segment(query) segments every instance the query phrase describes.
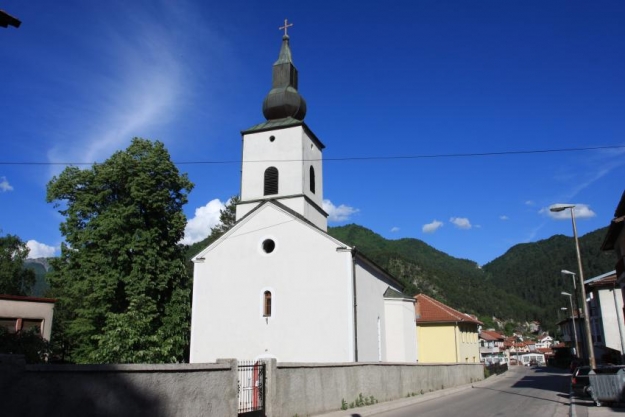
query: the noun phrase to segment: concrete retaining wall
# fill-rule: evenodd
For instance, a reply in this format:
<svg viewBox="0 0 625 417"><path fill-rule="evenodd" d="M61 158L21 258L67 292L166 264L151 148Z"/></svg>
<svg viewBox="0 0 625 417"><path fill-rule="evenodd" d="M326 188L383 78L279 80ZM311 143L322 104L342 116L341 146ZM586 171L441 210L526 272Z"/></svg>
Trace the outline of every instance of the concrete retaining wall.
<svg viewBox="0 0 625 417"><path fill-rule="evenodd" d="M1 415L30 417L45 416L214 416L233 417L237 415L237 384L236 361L222 361L216 364L135 365L24 365L22 357L0 355L0 392L3 399Z"/></svg>
<svg viewBox="0 0 625 417"><path fill-rule="evenodd" d="M200 416L233 417L237 415L238 376L236 360L218 360L216 364L134 365L25 365L22 356L0 355L0 394L4 400L0 415L37 417L42 416ZM267 360L266 416L273 417L307 416L340 409L343 399L348 403L354 402L360 394L383 402L466 384L483 379L483 365L477 364L338 363L323 364L289 363L278 363L274 360Z"/></svg>
<svg viewBox="0 0 625 417"><path fill-rule="evenodd" d="M295 415L307 416L340 409L344 399L348 404L354 402L361 394L366 397L372 396L380 402L388 401L437 390L454 387L484 379L483 364L436 364L374 363L313 364L291 363L279 363L268 361L267 401L268 405L267 416L274 417L291 417Z"/></svg>

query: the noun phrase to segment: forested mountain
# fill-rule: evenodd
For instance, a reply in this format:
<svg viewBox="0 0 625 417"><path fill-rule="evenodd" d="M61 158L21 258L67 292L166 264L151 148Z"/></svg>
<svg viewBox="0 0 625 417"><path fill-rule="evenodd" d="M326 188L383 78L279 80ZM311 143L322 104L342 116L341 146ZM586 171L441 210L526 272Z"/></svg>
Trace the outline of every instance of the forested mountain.
<svg viewBox="0 0 625 417"><path fill-rule="evenodd" d="M30 291L29 295L37 297L43 297L46 293L49 288L49 285L45 277L47 273L51 268L46 258L37 258L35 259L26 259L24 263L24 267L33 270L35 274L36 278L35 284Z"/></svg>
<svg viewBox="0 0 625 417"><path fill-rule="evenodd" d="M543 241L514 246L505 254L481 268L475 262L450 256L417 239L388 240L366 228L352 224L346 226L330 228L329 234L350 245L354 245L367 256L390 272L406 285L405 292L411 295L420 292L430 295L455 308L484 318L494 316L503 319L513 319L518 321L537 320L550 327L555 323L560 307L567 305L560 291L572 291L572 280L570 276L562 276L560 270L565 269L577 271L574 239L559 234ZM611 271L615 261L613 254L599 251L606 232L606 227L579 238L586 279Z"/></svg>
<svg viewBox="0 0 625 417"><path fill-rule="evenodd" d="M560 270L567 270L577 273L578 267L574 239L561 235L556 235L547 239L536 242L516 245L510 249L502 256L483 266L483 270L490 281L498 287L510 293L518 295L528 302L546 310L547 316L556 316L561 307L569 307L569 301L561 294L562 290L573 294L573 278L569 275L562 275ZM588 279L613 270L616 260L613 252L602 252L600 248L608 228L602 228L583 236L579 239L584 278ZM579 289L579 277L576 277L576 284Z"/></svg>

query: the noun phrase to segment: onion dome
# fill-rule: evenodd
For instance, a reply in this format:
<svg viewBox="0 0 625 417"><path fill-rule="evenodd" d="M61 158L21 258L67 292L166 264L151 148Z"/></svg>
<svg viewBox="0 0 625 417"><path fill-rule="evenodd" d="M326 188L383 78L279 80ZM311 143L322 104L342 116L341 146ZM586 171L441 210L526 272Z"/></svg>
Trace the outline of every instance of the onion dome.
<svg viewBox="0 0 625 417"><path fill-rule="evenodd" d="M303 121L306 114L306 103L304 99L297 91L298 83L298 73L292 61L291 52L289 44L289 36L285 34L282 39L282 44L278 60L273 64L272 81L272 88L264 100L263 105L263 115L269 121L291 117L298 120Z"/></svg>

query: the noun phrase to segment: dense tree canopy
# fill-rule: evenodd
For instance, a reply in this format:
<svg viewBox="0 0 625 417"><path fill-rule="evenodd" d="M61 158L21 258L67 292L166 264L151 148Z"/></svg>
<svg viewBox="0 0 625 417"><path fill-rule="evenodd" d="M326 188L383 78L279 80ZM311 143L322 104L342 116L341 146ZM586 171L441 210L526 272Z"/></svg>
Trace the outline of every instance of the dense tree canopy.
<svg viewBox="0 0 625 417"><path fill-rule="evenodd" d="M190 281L185 270L184 247L178 243L184 235L186 219L182 209L193 186L186 174L180 174L162 143L136 138L126 150L117 152L104 162L83 170L76 167L68 167L48 184L47 200L54 203L66 220L59 227L66 241L61 248L61 256L53 262L53 270L49 276L53 296L59 299L55 316L55 345L61 346L66 359L81 363L149 363L182 361L188 344L190 316Z"/></svg>
<svg viewBox="0 0 625 417"><path fill-rule="evenodd" d="M24 268L24 262L28 255L29 249L23 241L18 236L12 235L0 236L0 294L19 295L28 295L36 280L35 274L32 270Z"/></svg>

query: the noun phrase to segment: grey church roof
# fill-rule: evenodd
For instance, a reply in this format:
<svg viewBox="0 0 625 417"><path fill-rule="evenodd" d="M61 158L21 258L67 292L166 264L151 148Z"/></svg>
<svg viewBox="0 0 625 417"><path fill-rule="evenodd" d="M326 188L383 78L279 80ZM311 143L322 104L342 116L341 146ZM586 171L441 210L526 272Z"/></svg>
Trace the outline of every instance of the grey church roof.
<svg viewBox="0 0 625 417"><path fill-rule="evenodd" d="M292 56L289 44L289 35L284 35L282 39L282 44L278 60L273 64L272 81L272 88L266 97L263 103L263 114L267 120L274 120L288 118L290 117L302 121L306 114L306 103L304 99L298 92L298 73L292 61Z"/></svg>

